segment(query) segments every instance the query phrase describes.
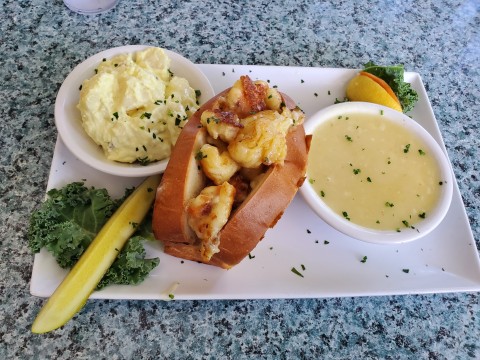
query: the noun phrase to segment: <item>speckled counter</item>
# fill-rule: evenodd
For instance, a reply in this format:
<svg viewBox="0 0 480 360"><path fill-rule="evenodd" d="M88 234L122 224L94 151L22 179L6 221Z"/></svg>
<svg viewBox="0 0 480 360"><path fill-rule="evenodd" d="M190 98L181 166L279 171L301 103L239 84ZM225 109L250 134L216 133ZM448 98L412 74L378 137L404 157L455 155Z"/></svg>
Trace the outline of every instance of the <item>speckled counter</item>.
<svg viewBox="0 0 480 360"><path fill-rule="evenodd" d="M247 1L243 4L223 1L121 1L114 10L94 16L74 14L59 1L26 1L2 0L0 19L0 119L1 166L0 175L0 233L0 358L5 359L238 359L242 358L295 359L359 359L480 359L480 306L478 293L446 293L442 294L289 300L145 301L89 300L82 311L64 327L45 335L33 335L29 328L45 300L29 294L29 285L33 261L26 236L30 213L43 201L57 134L54 123L54 104L57 91L68 73L84 59L106 48L130 44L158 45L180 53L196 63L247 64L357 68L371 59L383 64L399 63L421 75L448 151L477 246L480 239L480 137L478 117L480 113L480 3L476 1L375 1L360 5L353 1Z"/></svg>

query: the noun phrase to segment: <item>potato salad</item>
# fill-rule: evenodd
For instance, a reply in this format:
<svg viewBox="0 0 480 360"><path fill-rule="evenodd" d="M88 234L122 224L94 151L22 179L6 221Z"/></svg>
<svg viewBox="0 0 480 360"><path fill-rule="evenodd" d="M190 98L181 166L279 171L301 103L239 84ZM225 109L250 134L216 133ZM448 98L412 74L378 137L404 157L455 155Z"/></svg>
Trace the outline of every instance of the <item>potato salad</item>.
<svg viewBox="0 0 480 360"><path fill-rule="evenodd" d="M186 79L174 75L170 70L170 60L163 49L153 47L133 54L123 54L102 61L95 71L95 75L82 83L78 108L81 114L82 124L86 132L98 145L102 147L107 158L114 161L129 163L137 162L144 164L168 158L181 130L190 116L198 109L197 95Z"/></svg>

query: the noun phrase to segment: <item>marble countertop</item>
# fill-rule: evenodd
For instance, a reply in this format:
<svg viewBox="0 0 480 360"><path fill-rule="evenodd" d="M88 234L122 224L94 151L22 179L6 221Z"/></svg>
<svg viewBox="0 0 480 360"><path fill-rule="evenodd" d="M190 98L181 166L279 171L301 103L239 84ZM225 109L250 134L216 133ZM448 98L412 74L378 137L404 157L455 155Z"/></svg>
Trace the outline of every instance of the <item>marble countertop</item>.
<svg viewBox="0 0 480 360"><path fill-rule="evenodd" d="M29 329L44 300L29 295L33 256L28 247L27 232L30 214L43 200L57 134L54 123L54 102L59 87L73 67L91 55L111 47L133 44L155 45L177 51L196 63L241 64L358 68L371 59L382 64L402 63L407 70L421 74L453 167L477 247L480 243L480 137L478 117L480 113L480 3L476 1L375 1L362 4L355 1L247 1L240 3L205 1L120 2L113 10L94 16L79 15L66 8L61 1L30 0L3 0L0 18L0 52L2 56L0 71L0 141L2 151L0 177L1 244L0 251L0 359L83 359L180 358L185 359L276 358L457 359L480 358L480 306L478 293L453 293L417 295L285 300L174 301L170 302L144 301L93 300L63 328L44 335L33 335Z"/></svg>

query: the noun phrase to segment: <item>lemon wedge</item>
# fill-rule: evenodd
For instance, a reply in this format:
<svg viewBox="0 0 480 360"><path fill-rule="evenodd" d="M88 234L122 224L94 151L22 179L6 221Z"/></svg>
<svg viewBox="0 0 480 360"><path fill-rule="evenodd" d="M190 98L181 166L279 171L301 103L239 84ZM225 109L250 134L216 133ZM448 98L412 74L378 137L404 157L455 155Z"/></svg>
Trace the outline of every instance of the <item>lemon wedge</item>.
<svg viewBox="0 0 480 360"><path fill-rule="evenodd" d="M157 187L160 181L161 175L155 175L147 178L123 203L103 227L81 257L45 304L37 316L32 326L32 333L45 333L57 329L65 324L82 308L97 285L116 258L125 243L135 231L137 226L146 216L154 200Z"/></svg>
<svg viewBox="0 0 480 360"><path fill-rule="evenodd" d="M374 76L364 75L367 73L360 73L353 78L347 85L346 94L347 98L351 101L362 101L374 103L386 106L402 112L402 108L396 96L387 84L383 84L372 77Z"/></svg>

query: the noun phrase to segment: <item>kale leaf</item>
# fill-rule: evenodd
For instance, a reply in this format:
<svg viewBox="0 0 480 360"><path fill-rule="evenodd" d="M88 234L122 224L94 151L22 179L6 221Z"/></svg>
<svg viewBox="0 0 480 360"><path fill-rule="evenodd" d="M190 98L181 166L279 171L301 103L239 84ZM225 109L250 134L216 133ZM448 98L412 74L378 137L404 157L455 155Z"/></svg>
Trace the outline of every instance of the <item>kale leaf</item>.
<svg viewBox="0 0 480 360"><path fill-rule="evenodd" d="M146 253L142 243L143 238L140 236L134 236L129 239L117 258L101 280L96 289L99 290L107 286L112 284L131 285L135 285L140 283L148 276L149 272L159 264L159 258L145 259Z"/></svg>
<svg viewBox="0 0 480 360"><path fill-rule="evenodd" d="M380 66L370 61L364 65L364 71L372 74L384 80L392 89L397 96L401 104L404 113L411 111L418 100L418 93L412 88L410 84L404 81L404 69L403 65L384 66Z"/></svg>
<svg viewBox="0 0 480 360"><path fill-rule="evenodd" d="M31 216L28 232L29 246L33 253L38 253L43 246L51 253L62 268L71 268L75 264L103 226L113 214L133 189L126 189L124 197L117 200L111 198L106 189L87 188L83 182L73 182L60 189L53 189L47 192L47 199ZM153 239L151 228L151 211L144 222L140 223L135 236L131 238L120 252L118 257L98 286L102 288L110 284L139 284L158 263L159 259L145 259L145 252L141 240ZM119 259L129 259L128 261Z"/></svg>

